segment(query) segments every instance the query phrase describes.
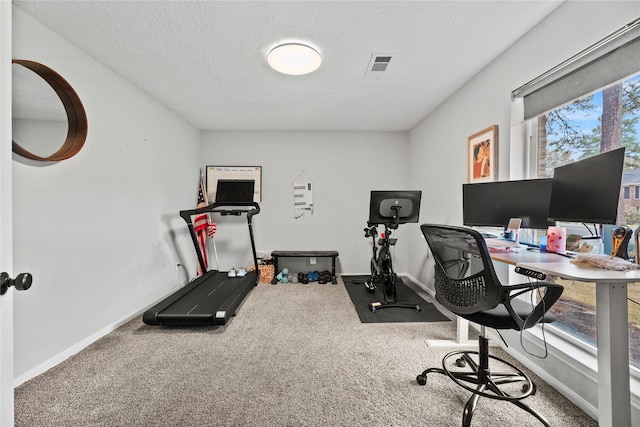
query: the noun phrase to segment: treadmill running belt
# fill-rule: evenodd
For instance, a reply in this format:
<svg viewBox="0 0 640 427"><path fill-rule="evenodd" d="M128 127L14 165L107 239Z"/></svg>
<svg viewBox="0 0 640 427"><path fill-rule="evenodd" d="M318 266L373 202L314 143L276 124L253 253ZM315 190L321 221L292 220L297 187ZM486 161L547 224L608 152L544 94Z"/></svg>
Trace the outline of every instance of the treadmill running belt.
<svg viewBox="0 0 640 427"><path fill-rule="evenodd" d="M153 325L182 326L195 325L224 325L230 317L234 316L237 308L251 289L257 282L257 274L253 271L242 277L229 278L226 272L209 271L176 292L144 313L143 320L146 324Z"/></svg>

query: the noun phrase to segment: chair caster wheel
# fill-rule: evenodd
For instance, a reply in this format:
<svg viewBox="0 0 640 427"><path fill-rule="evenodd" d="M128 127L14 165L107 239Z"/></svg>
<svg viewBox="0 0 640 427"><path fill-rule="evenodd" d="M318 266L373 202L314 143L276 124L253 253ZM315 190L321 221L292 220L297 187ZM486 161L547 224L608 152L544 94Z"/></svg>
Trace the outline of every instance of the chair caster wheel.
<svg viewBox="0 0 640 427"><path fill-rule="evenodd" d="M422 386L426 385L427 383L427 377L424 375L418 375L416 378L417 383Z"/></svg>
<svg viewBox="0 0 640 427"><path fill-rule="evenodd" d="M461 357L461 358L456 359L456 366L461 367L465 367L467 364L465 360Z"/></svg>

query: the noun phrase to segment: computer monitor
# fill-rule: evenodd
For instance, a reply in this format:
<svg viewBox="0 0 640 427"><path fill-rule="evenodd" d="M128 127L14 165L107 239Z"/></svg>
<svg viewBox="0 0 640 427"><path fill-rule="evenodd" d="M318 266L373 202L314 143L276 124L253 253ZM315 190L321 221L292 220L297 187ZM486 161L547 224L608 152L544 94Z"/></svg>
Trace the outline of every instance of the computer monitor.
<svg viewBox="0 0 640 427"><path fill-rule="evenodd" d="M619 148L582 160L555 168L554 172L549 211L549 219L555 221L562 221L598 224L616 224L624 161L625 148Z"/></svg>
<svg viewBox="0 0 640 427"><path fill-rule="evenodd" d="M252 202L254 197L255 180L228 180L220 179L217 183L215 202L227 204Z"/></svg>
<svg viewBox="0 0 640 427"><path fill-rule="evenodd" d="M553 221L548 221L549 211L549 206L552 184L552 179L535 179L463 184L463 224L469 226L506 227L512 217L522 219L521 227L532 229L545 229L550 225L554 225Z"/></svg>
<svg viewBox="0 0 640 427"><path fill-rule="evenodd" d="M414 223L418 223L421 198L421 191L415 190L389 191L379 191L375 190L371 191L370 200L369 224L393 224Z"/></svg>

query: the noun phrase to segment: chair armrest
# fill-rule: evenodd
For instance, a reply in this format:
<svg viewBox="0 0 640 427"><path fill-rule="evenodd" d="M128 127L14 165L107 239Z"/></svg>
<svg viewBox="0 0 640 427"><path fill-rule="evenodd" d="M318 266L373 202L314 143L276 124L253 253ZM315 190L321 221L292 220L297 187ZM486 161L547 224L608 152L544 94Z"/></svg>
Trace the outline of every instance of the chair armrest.
<svg viewBox="0 0 640 427"><path fill-rule="evenodd" d="M533 283L527 283L504 287L508 292L505 303L505 306L514 320L518 325L521 330L531 328L540 322L543 318L546 312L553 306L563 293L564 286L551 282L541 281ZM545 294L525 319L517 314L511 305L511 300L522 294L539 290L544 288ZM520 292L511 293L514 290Z"/></svg>

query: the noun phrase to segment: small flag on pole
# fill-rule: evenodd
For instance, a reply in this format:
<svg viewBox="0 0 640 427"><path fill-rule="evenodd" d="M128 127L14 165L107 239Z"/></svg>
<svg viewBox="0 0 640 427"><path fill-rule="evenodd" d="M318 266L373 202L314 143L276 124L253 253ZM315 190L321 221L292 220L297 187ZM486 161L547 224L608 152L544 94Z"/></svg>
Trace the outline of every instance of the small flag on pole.
<svg viewBox="0 0 640 427"><path fill-rule="evenodd" d="M216 224L210 222L208 213L203 213L195 216L194 226L194 230L197 236L199 245L202 255L205 268L208 268L208 250L207 237L213 237L217 228ZM198 209L205 207L208 205L204 183L201 175L199 186L197 206ZM202 267L198 261L197 275L199 276L203 274Z"/></svg>
<svg viewBox="0 0 640 427"><path fill-rule="evenodd" d="M207 242L207 237L206 230L208 223L208 217L206 213L202 213L195 217L194 225L194 229L198 238L199 248L201 252L204 265L204 267L208 269ZM198 196L197 208L202 208L207 206L204 196L202 180L200 180ZM202 267L198 261L197 266L197 275L199 276L203 274Z"/></svg>

